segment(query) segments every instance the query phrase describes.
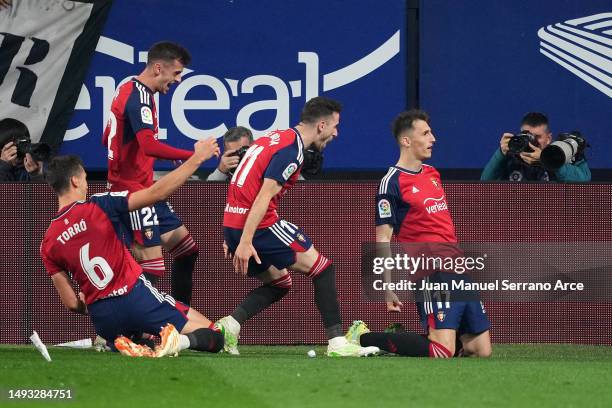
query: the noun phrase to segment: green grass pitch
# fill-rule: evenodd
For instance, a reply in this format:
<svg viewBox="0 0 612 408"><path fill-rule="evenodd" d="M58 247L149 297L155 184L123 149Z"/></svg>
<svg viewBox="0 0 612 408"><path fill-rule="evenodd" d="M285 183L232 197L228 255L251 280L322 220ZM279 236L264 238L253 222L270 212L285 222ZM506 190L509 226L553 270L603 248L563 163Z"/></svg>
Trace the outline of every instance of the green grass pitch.
<svg viewBox="0 0 612 408"><path fill-rule="evenodd" d="M5 346L0 346L0 406L135 407L366 407L482 407L517 406L583 407L612 406L612 347L565 345L496 345L492 359L422 359L394 357L346 358L326 358L322 346L242 346L240 357L184 351L179 358L149 359L133 359L114 353L98 353L92 350L49 348L53 361L48 364L32 346ZM16 401L7 399L8 389L72 389L73 401ZM309 358L306 354L311 347L317 351L317 358Z"/></svg>

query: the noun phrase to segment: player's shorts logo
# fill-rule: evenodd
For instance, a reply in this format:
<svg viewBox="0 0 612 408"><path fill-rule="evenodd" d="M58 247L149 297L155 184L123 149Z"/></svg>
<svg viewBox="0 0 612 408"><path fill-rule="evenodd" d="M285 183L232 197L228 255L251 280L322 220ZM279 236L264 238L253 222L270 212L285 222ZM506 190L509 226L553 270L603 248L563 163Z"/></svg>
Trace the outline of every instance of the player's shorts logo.
<svg viewBox="0 0 612 408"><path fill-rule="evenodd" d="M378 203L378 207L379 217L382 218L390 218L392 214L391 213L391 207L389 201L386 199L380 199Z"/></svg>
<svg viewBox="0 0 612 408"><path fill-rule="evenodd" d="M152 125L153 123L153 117L151 109L147 106L143 106L141 109L141 119L143 123Z"/></svg>
<svg viewBox="0 0 612 408"><path fill-rule="evenodd" d="M285 180L288 180L291 175L294 174L298 167L297 164L293 163L292 163L287 166L287 168L283 171L282 175Z"/></svg>
<svg viewBox="0 0 612 408"><path fill-rule="evenodd" d="M303 234L299 233L296 236L296 237L300 242L304 242L305 244L306 240Z"/></svg>
<svg viewBox="0 0 612 408"><path fill-rule="evenodd" d="M144 230L144 234L145 236L148 240L152 239L153 235L153 230L149 228L148 228Z"/></svg>
<svg viewBox="0 0 612 408"><path fill-rule="evenodd" d="M437 314L437 319L441 322L443 322L446 316L445 312L443 311L438 311Z"/></svg>

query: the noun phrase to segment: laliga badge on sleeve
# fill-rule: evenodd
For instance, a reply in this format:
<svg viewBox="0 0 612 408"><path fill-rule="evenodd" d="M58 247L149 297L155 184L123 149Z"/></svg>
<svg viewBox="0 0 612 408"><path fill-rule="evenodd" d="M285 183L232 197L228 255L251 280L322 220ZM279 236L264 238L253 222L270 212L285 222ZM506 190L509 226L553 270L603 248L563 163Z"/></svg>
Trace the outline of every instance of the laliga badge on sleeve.
<svg viewBox="0 0 612 408"><path fill-rule="evenodd" d="M143 123L152 125L153 123L153 117L151 109L147 106L143 106L141 109L141 119Z"/></svg>
<svg viewBox="0 0 612 408"><path fill-rule="evenodd" d="M288 180L291 175L294 174L298 167L297 164L293 163L290 163L284 171L283 170L282 177L286 180Z"/></svg>
<svg viewBox="0 0 612 408"><path fill-rule="evenodd" d="M47 349L40 339L38 333L34 330L32 336L30 336L30 339L34 345L47 361L50 362L52 361Z"/></svg>
<svg viewBox="0 0 612 408"><path fill-rule="evenodd" d="M389 201L386 199L380 199L378 203L378 209L379 217L382 218L389 218L392 216L391 211L391 207Z"/></svg>

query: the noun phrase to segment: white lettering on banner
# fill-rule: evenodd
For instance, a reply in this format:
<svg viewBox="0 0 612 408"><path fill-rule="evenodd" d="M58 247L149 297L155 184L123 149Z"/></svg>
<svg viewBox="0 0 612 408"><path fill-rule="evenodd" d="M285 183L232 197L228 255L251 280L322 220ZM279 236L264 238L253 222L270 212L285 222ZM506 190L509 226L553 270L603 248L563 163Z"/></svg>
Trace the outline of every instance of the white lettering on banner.
<svg viewBox="0 0 612 408"><path fill-rule="evenodd" d="M207 129L201 129L189 121L186 111L197 110L229 111L240 96L246 94L254 94L257 87L269 87L275 92L275 99L252 101L236 111L236 124L252 128L256 138L273 130L288 128L290 124L290 98L304 97L305 101L318 96L322 77L322 91L329 91L351 83L376 70L400 53L400 31L398 30L377 48L353 63L334 71L321 76L319 72L319 58L316 53L298 51L297 62L304 65L304 80L287 80L271 75L255 75L239 80L226 78L220 79L210 75L197 74L184 79L174 90L170 104L171 117L177 129L187 137L196 140L200 140L212 137L218 138L229 129L225 122ZM101 35L96 51L133 65L136 50L131 46ZM106 123L113 97L118 87L132 78L132 76L122 79L119 83L111 76L95 75L95 87L102 89L103 119L102 124ZM251 122L252 116L259 112L269 110L276 111L274 119L266 129L255 129ZM87 135L93 130L84 123L80 123L65 133L64 141L75 140ZM75 110L90 110L92 105L90 91L83 84ZM189 92L196 87L208 87L212 92L213 98L205 100L187 98ZM159 124L159 139L166 139L167 130ZM138 52L138 62L146 62L146 52ZM183 76L185 77L194 71L184 69ZM158 99L158 94L155 94L156 105L161 109ZM93 126L94 131L105 126Z"/></svg>

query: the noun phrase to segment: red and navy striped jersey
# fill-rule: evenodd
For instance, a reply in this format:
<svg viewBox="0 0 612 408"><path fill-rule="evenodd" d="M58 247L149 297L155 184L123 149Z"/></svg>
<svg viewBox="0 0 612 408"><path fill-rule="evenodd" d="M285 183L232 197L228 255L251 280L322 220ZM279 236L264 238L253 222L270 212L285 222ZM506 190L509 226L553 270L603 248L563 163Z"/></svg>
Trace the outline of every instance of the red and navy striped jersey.
<svg viewBox="0 0 612 408"><path fill-rule="evenodd" d="M454 225L448 209L447 200L441 182L439 173L434 167L424 164L420 172L415 172L396 166L390 168L384 178L381 180L376 198L376 225L391 225L398 241L411 243L432 242L457 242Z"/></svg>
<svg viewBox="0 0 612 408"><path fill-rule="evenodd" d="M112 103L108 121L103 136L103 143L108 149L108 182L110 191L121 191L126 190L133 192L149 187L153 184L153 172L154 158L146 155L140 146L136 134L143 129L150 129L153 133L153 137L157 138L158 130L158 116L153 92L146 86L133 77L132 79L118 88Z"/></svg>
<svg viewBox="0 0 612 408"><path fill-rule="evenodd" d="M40 247L40 251L43 262L50 276L63 271L71 274L85 296L87 305L106 297L121 295L128 293L136 282L142 270L140 266L133 258L122 240L125 229L123 220L128 212L128 191L93 195L89 200L75 202L61 209L49 226Z"/></svg>
<svg viewBox="0 0 612 408"><path fill-rule="evenodd" d="M224 226L239 229L243 228L252 205L261 188L264 178L275 180L283 186L280 192L271 200L266 213L257 229L266 228L274 224L278 219L277 208L280 198L297 182L303 163L303 143L301 137L295 128L275 131L257 139L253 145L249 148L236 170L230 182L224 214Z"/></svg>

